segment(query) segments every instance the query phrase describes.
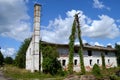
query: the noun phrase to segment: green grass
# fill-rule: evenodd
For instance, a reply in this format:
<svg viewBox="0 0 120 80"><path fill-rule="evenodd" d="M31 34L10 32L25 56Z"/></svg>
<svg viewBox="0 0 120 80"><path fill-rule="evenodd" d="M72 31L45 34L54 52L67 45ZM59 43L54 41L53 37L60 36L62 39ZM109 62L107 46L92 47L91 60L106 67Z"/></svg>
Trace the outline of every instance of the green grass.
<svg viewBox="0 0 120 80"><path fill-rule="evenodd" d="M39 80L43 80L49 78L49 80L54 80L52 79L57 80L63 80L64 78L64 77L57 75L53 76L49 74L45 74L37 72L33 73L30 72L24 69L20 69L14 66L10 65L6 65L4 68L4 75L7 77L9 77L15 80L32 80L36 79Z"/></svg>
<svg viewBox="0 0 120 80"><path fill-rule="evenodd" d="M66 77L70 75L67 75L67 72L66 75L62 76L58 75L54 75L53 77L53 75L40 73L39 72L31 73L31 72L24 69L21 69L16 67L12 65L5 65L4 68L3 72L4 70L4 75L7 77L9 77L13 79L14 80L62 80ZM102 76L98 77L95 78L101 79L104 78L102 79L106 78L110 78L114 80L120 80L120 77L116 76L115 73L116 71L120 70L120 68L119 67L115 68L110 68L105 70L101 70ZM74 71L74 75L80 76L80 73L75 73ZM86 75L92 75L92 73L91 72L87 72Z"/></svg>

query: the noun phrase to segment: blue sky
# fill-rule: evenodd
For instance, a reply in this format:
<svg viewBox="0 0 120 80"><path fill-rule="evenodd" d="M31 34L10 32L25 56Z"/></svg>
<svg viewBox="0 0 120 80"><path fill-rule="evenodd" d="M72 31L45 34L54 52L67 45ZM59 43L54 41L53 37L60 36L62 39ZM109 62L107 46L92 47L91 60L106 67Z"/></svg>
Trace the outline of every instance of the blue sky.
<svg viewBox="0 0 120 80"><path fill-rule="evenodd" d="M116 42L117 43L120 44L120 13L119 6L120 0L72 0L0 0L0 45L2 49L1 50L4 56L10 56L15 57L17 51L24 40L26 38L30 37L32 33L33 27L33 7L35 3L38 3L42 5L41 14L41 21L40 25L41 29L40 32L42 40L49 42L64 44L68 44L68 38L70 34L71 28L73 22L74 16L74 14L80 12L80 21L82 33L82 38L84 43L88 43L92 45L96 45L105 46L110 45L114 46Z"/></svg>

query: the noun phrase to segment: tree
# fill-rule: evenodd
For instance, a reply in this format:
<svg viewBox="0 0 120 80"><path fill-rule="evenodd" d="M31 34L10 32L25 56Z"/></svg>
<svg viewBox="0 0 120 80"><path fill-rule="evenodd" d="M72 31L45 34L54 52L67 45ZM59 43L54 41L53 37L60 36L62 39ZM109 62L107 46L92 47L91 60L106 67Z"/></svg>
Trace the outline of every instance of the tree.
<svg viewBox="0 0 120 80"><path fill-rule="evenodd" d="M15 58L15 65L19 67L20 68L25 68L25 64L26 56L26 52L30 43L31 39L32 38L28 38L27 40L26 38L20 47Z"/></svg>
<svg viewBox="0 0 120 80"><path fill-rule="evenodd" d="M120 66L120 45L116 44L115 45L116 52L117 62L118 66Z"/></svg>
<svg viewBox="0 0 120 80"><path fill-rule="evenodd" d="M4 60L6 64L13 64L13 59L10 57L6 57Z"/></svg>
<svg viewBox="0 0 120 80"><path fill-rule="evenodd" d="M4 60L4 58L1 51L0 52L0 66L3 66Z"/></svg>
<svg viewBox="0 0 120 80"><path fill-rule="evenodd" d="M42 48L43 58L43 64L42 62L43 70L44 73L49 73L53 75L57 74L59 70L63 70L62 69L61 65L57 58L59 55L56 48L54 47L49 46L45 46Z"/></svg>
<svg viewBox="0 0 120 80"><path fill-rule="evenodd" d="M102 65L102 69L106 69L105 62L105 57L103 53L101 53Z"/></svg>
<svg viewBox="0 0 120 80"><path fill-rule="evenodd" d="M85 70L83 56L83 46L82 42L81 33L79 21L78 14L75 14L75 18L73 24L71 34L69 38L69 42L70 40L69 45L69 59L68 70L71 75L73 72L73 63L74 49L74 42L76 38L76 34L77 32L77 37L79 41L80 45L79 48L79 52L78 53L80 58L80 62L81 72L83 74L85 74Z"/></svg>

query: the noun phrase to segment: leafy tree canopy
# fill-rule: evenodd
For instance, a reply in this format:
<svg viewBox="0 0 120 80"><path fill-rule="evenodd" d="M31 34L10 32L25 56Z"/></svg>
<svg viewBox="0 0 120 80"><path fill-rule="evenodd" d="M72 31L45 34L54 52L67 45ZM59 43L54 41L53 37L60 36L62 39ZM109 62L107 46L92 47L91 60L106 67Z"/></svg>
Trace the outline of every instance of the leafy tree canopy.
<svg viewBox="0 0 120 80"><path fill-rule="evenodd" d="M4 60L6 64L13 64L13 58L9 57L6 57Z"/></svg>
<svg viewBox="0 0 120 80"><path fill-rule="evenodd" d="M26 52L31 40L31 38L28 38L27 40L26 38L20 47L15 58L15 65L19 67L20 68L25 68L25 64L26 56Z"/></svg>

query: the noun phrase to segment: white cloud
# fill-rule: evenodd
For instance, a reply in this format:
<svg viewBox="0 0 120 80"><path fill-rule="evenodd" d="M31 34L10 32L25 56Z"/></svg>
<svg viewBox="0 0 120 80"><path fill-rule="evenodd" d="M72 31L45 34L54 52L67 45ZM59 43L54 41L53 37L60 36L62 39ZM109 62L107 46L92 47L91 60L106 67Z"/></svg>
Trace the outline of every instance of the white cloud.
<svg viewBox="0 0 120 80"><path fill-rule="evenodd" d="M104 9L110 10L110 8L104 5L103 2L98 1L100 0L93 0L94 4L93 2L93 7L96 8L101 9L106 8Z"/></svg>
<svg viewBox="0 0 120 80"><path fill-rule="evenodd" d="M84 18L85 20L86 16L82 14L84 13L82 11L70 10L72 11L68 11L67 14L66 12L67 16L65 19L60 18L62 17L60 15L57 19L56 17L55 20L51 21L53 20L50 21L48 26L47 27L43 26L41 26L45 28L41 30L42 41L43 40L50 42L63 43L68 43L69 37L71 30L72 25L74 17L75 14L79 12L80 12L81 18L81 24L84 25L85 23Z"/></svg>
<svg viewBox="0 0 120 80"><path fill-rule="evenodd" d="M22 41L26 38L30 36L27 35L30 34L30 23L28 23L28 21L30 18L28 14L27 13L27 8L26 3L25 5L25 0L0 0L0 34L1 36L5 36L13 38L17 40ZM27 0L26 0L27 3L29 1Z"/></svg>
<svg viewBox="0 0 120 80"><path fill-rule="evenodd" d="M101 19L99 20L93 20L93 21L90 26L86 24L86 25L82 27L83 35L84 36L86 36L94 38L111 38L112 39L120 35L120 32L116 24L115 25L115 20L112 18L106 15L100 15L102 16L97 16Z"/></svg>
<svg viewBox="0 0 120 80"><path fill-rule="evenodd" d="M119 45L120 45L120 41L116 43L118 44Z"/></svg>
<svg viewBox="0 0 120 80"><path fill-rule="evenodd" d="M16 52L14 48L9 48L3 49L2 47L1 51L4 57L8 57L6 56L13 57L14 59Z"/></svg>
<svg viewBox="0 0 120 80"><path fill-rule="evenodd" d="M97 20L93 20L88 17L85 15L84 15L82 11L78 10L79 11L74 10L70 10L72 11L69 11L65 14L67 14L67 17L63 19L59 16L60 17L56 18L55 19L50 21L48 26L41 26L42 28L41 32L42 40L50 42L61 43L68 43L69 39L69 37L71 30L72 25L74 17L73 17L75 13L81 12L79 13L81 13L80 16L81 16L80 19L80 25L82 26L81 28L82 32L82 36L85 36L93 38L108 38L112 39L115 38L120 35L120 32L117 25L116 24L114 19L106 15L97 16L101 19Z"/></svg>
<svg viewBox="0 0 120 80"><path fill-rule="evenodd" d="M22 23L18 24L17 25L15 23L14 27L15 25L18 27L15 27L11 30L7 32L1 33L2 36L9 37L17 40L22 41L27 37L31 36L32 32L30 32L30 27L27 27L30 25L26 23Z"/></svg>

